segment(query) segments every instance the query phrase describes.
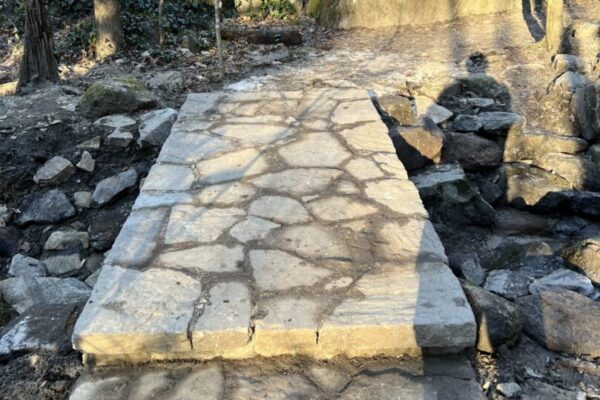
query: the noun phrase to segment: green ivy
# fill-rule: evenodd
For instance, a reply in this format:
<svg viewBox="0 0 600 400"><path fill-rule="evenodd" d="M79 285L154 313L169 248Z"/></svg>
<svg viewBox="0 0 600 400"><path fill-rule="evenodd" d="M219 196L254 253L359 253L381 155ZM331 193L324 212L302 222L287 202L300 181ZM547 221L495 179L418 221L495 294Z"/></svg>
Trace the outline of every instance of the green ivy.
<svg viewBox="0 0 600 400"><path fill-rule="evenodd" d="M279 19L288 19L296 16L297 12L296 7L288 0L263 0L260 8L260 12L264 18L269 17Z"/></svg>

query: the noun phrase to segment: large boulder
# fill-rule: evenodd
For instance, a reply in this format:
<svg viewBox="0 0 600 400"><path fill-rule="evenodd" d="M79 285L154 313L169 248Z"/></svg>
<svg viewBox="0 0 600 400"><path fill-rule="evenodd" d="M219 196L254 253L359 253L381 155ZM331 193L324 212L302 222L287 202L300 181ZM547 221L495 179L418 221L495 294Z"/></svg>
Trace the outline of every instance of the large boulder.
<svg viewBox="0 0 600 400"><path fill-rule="evenodd" d="M478 326L477 349L489 353L494 353L501 345L513 345L520 337L523 326L523 322L521 314L518 308L510 302L501 297L487 291L479 287L468 284L463 284L463 288L469 302L473 309L477 322Z"/></svg>
<svg viewBox="0 0 600 400"><path fill-rule="evenodd" d="M571 184L574 189L581 190L589 190L596 191L600 190L600 166L582 157L568 154L556 153L548 153L536 159L533 163L537 166L564 178Z"/></svg>
<svg viewBox="0 0 600 400"><path fill-rule="evenodd" d="M426 207L434 220L444 221L458 224L488 226L493 225L495 221L494 209L481 196L477 188L467 180L463 170L458 164L445 164L437 166L431 166L411 178L418 190Z"/></svg>
<svg viewBox="0 0 600 400"><path fill-rule="evenodd" d="M518 207L535 206L552 193L560 192L571 189L571 184L565 179L542 169L534 166L518 163L510 163L503 166L506 182L506 200L513 205Z"/></svg>
<svg viewBox="0 0 600 400"><path fill-rule="evenodd" d="M471 133L462 133L446 132L446 141L443 151L443 158L445 162L457 162L462 166L465 171L477 171L483 168L488 168L498 166L502 160L502 149L494 142Z"/></svg>
<svg viewBox="0 0 600 400"><path fill-rule="evenodd" d="M563 257L567 262L583 271L587 276L598 284L600 284L600 239L594 238L593 238L580 241L574 245L563 250Z"/></svg>
<svg viewBox="0 0 600 400"><path fill-rule="evenodd" d="M536 132L526 131L525 124L527 123L523 117L509 131L506 140L504 154L504 162L527 160L532 160L543 156L548 153L555 153L576 154L585 151L588 146L587 142L579 138L558 136L544 132Z"/></svg>
<svg viewBox="0 0 600 400"><path fill-rule="evenodd" d="M595 63L600 52L600 22L595 22L580 20L573 22L568 29L568 42L571 52L593 63Z"/></svg>
<svg viewBox="0 0 600 400"><path fill-rule="evenodd" d="M421 125L408 128L398 128L398 134L393 136L393 138L397 151L400 158L408 170L413 170L421 168L431 163L439 163L441 159L443 145L445 137L443 132L437 126L433 121L428 118L423 118Z"/></svg>
<svg viewBox="0 0 600 400"><path fill-rule="evenodd" d="M517 299L517 303L521 309L524 320L524 329L526 333L550 350L576 354L586 354L596 357L600 357L600 303L594 301L585 296L575 292L563 289L543 291L536 295L527 296Z"/></svg>
<svg viewBox="0 0 600 400"><path fill-rule="evenodd" d="M85 117L92 118L98 118L107 115L133 112L142 109L152 108L158 105L158 98L148 91L143 83L134 79L116 78L95 83L85 92L80 101L79 106L80 111Z"/></svg>

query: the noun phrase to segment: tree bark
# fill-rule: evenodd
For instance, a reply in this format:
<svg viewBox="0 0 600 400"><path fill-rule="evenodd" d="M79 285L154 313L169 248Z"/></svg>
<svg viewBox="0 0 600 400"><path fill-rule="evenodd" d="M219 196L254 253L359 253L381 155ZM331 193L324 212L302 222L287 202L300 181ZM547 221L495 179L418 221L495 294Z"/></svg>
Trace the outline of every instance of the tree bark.
<svg viewBox="0 0 600 400"><path fill-rule="evenodd" d="M99 59L103 59L114 54L119 51L123 43L123 34L121 22L121 14L119 0L94 0L94 12L97 30L96 57Z"/></svg>
<svg viewBox="0 0 600 400"><path fill-rule="evenodd" d="M215 20L215 31L217 47L218 54L219 70L219 75L222 80L225 75L225 69L223 53L222 34L221 23L221 19L220 4L221 0L214 0Z"/></svg>
<svg viewBox="0 0 600 400"><path fill-rule="evenodd" d="M26 4L25 27L25 39L24 54L22 60L17 87L17 93L24 87L31 83L40 83L46 81L55 82L59 82L58 64L54 55L54 50L52 34L48 21L46 10L46 6L43 0L27 0Z"/></svg>

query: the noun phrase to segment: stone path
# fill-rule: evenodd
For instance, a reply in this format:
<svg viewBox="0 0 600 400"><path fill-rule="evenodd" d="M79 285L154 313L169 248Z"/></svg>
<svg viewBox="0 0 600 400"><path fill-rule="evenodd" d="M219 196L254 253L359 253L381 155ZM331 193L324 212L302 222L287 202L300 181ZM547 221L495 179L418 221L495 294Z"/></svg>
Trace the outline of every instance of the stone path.
<svg viewBox="0 0 600 400"><path fill-rule="evenodd" d="M340 362L314 362L282 360L196 364L188 363L171 364L139 368L121 368L102 370L83 375L72 390L70 400L253 400L257 399L274 400L300 399L304 400L337 398L345 400L375 399L380 400L440 400L444 399L461 400L481 400L485 398L475 378L473 369L465 356L447 356L443 358L428 357L423 360L405 360L392 363L386 360L360 360L356 363Z"/></svg>
<svg viewBox="0 0 600 400"><path fill-rule="evenodd" d="M74 347L97 364L189 359L243 359L258 356L302 355L321 360L337 356L362 357L419 353L422 349L455 350L474 345L476 328L474 317L459 284L447 266L447 258L413 184L409 179L367 90L314 89L294 92L216 93L190 95L117 240L108 257L90 299L75 326Z"/></svg>

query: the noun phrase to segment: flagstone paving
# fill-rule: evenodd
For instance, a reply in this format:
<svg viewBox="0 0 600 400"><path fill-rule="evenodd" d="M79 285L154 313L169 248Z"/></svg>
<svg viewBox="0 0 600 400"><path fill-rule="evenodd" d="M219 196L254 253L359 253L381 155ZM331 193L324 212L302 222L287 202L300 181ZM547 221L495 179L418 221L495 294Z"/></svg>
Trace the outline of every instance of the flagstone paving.
<svg viewBox="0 0 600 400"><path fill-rule="evenodd" d="M311 89L307 91L191 94L185 103L155 165L146 179L132 212L108 256L91 297L75 326L73 344L88 360L100 363L222 358L231 359L295 355L326 359L338 356L363 357L420 353L423 349L453 351L474 345L477 325L459 283L448 268L446 255L413 184L397 157L391 139L367 91L352 89ZM286 385L314 388L303 377ZM369 384L357 382L350 393L365 391ZM195 371L184 379L192 386L197 378ZM357 394L348 394L346 398L360 398ZM242 382L236 390L245 393ZM214 373L202 370L199 376Z"/></svg>

